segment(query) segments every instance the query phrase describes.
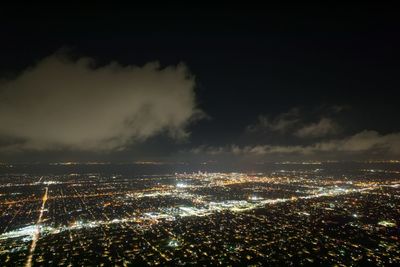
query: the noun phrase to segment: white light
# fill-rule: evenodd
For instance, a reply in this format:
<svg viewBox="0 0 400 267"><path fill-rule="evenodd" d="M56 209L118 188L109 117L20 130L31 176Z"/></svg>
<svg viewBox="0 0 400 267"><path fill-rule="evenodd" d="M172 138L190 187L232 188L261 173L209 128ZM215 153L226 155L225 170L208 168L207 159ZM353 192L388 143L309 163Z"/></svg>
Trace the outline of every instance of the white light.
<svg viewBox="0 0 400 267"><path fill-rule="evenodd" d="M250 200L254 200L253 201L257 200L261 200L264 198L256 196L254 196L254 195L250 197Z"/></svg>
<svg viewBox="0 0 400 267"><path fill-rule="evenodd" d="M176 186L178 188L183 188L187 187L187 185L183 183L177 183Z"/></svg>
<svg viewBox="0 0 400 267"><path fill-rule="evenodd" d="M0 240L11 238L17 238L27 236L32 236L36 230L36 225L31 225L21 228L8 232L4 233L1 235L0 236Z"/></svg>
<svg viewBox="0 0 400 267"><path fill-rule="evenodd" d="M171 247L175 248L179 246L179 242L177 240L173 239L174 240L170 240L168 243L168 246Z"/></svg>

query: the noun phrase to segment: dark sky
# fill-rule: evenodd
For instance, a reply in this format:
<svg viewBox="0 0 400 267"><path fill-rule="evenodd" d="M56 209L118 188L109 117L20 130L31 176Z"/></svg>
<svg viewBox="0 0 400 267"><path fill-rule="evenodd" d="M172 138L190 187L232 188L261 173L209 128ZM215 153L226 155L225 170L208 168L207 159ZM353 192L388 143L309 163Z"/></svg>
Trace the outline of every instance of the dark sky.
<svg viewBox="0 0 400 267"><path fill-rule="evenodd" d="M167 161L190 160L230 160L321 159L400 158L400 131L398 102L400 45L398 14L393 6L375 5L311 6L285 6L199 5L165 4L117 6L99 4L95 6L61 5L4 6L0 12L0 124L0 160L7 161L107 160L111 161L160 160Z"/></svg>

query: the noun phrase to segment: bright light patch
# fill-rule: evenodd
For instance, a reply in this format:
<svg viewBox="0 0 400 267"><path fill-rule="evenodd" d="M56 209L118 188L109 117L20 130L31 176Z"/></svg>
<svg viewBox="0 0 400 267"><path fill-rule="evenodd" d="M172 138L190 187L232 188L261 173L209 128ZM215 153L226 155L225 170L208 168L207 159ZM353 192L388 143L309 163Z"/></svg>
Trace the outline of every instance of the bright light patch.
<svg viewBox="0 0 400 267"><path fill-rule="evenodd" d="M168 247L175 248L179 247L180 246L180 242L179 241L175 239L171 239L168 243Z"/></svg>
<svg viewBox="0 0 400 267"><path fill-rule="evenodd" d="M177 183L176 186L178 188L184 188L188 187L188 185L184 183Z"/></svg>
<svg viewBox="0 0 400 267"><path fill-rule="evenodd" d="M396 227L396 223L391 221L384 220L379 222L378 221L378 225L386 227Z"/></svg>
<svg viewBox="0 0 400 267"><path fill-rule="evenodd" d="M1 235L0 236L0 240L2 240L12 238L18 238L28 236L32 236L36 230L36 225L31 225L11 231L4 233Z"/></svg>

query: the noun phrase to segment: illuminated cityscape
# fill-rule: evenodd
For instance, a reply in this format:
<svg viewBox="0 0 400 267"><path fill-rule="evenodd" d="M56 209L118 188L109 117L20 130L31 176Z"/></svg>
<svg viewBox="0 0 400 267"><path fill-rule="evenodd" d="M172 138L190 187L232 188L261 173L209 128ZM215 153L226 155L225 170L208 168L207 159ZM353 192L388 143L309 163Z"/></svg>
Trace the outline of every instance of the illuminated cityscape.
<svg viewBox="0 0 400 267"><path fill-rule="evenodd" d="M40 266L44 263L65 266L94 265L164 265L207 264L224 266L243 264L259 266L267 264L274 265L310 264L343 266L369 264L382 266L400 263L399 227L400 209L400 176L398 163L364 163L362 168L348 170L344 173L338 173L336 169L342 167L340 163L287 163L277 163L274 170L260 173L186 172L164 175L127 175L92 173L67 173L59 175L2 174L0 187L1 207L0 261L3 266ZM392 168L382 169L373 165L386 165Z"/></svg>
<svg viewBox="0 0 400 267"><path fill-rule="evenodd" d="M397 6L386 1L335 4L313 3L222 2L138 1L88 3L84 1L52 4L38 1L4 1L0 9L0 190L0 267L75 266L330 266L400 266L400 74L400 18Z"/></svg>

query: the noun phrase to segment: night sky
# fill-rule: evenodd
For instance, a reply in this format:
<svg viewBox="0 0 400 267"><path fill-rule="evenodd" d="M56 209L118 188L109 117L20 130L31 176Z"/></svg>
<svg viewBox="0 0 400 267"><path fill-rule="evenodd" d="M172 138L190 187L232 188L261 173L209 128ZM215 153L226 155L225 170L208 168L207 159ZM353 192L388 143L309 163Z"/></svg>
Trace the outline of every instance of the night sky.
<svg viewBox="0 0 400 267"><path fill-rule="evenodd" d="M59 5L4 6L0 13L0 162L104 161L118 162L151 161L175 162L180 161L239 161L400 159L399 82L400 43L398 11L393 7L381 5L291 6L193 5L155 4L148 5L111 6L99 3L95 6Z"/></svg>

